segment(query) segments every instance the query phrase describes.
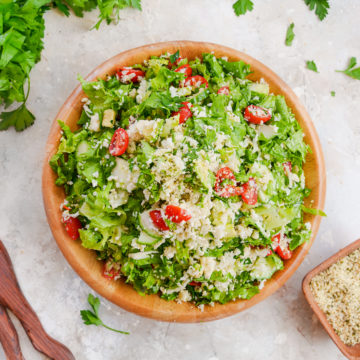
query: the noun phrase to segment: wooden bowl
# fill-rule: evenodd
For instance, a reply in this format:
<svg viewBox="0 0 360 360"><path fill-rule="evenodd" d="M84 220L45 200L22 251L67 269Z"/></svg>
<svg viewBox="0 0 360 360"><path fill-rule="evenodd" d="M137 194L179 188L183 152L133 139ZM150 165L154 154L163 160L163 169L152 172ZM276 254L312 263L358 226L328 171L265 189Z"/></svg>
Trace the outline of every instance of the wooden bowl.
<svg viewBox="0 0 360 360"><path fill-rule="evenodd" d="M302 286L305 297L310 306L320 321L331 338L338 347L343 354L349 359L354 360L360 360L360 343L352 346L346 345L340 338L336 333L334 329L327 319L326 315L321 309L316 301L310 288L310 283L314 276L325 270L338 261L344 257L348 255L360 247L360 238L354 242L350 244L336 253L316 267L307 274L304 279Z"/></svg>
<svg viewBox="0 0 360 360"><path fill-rule="evenodd" d="M74 130L82 108L81 100L84 96L80 84L72 93L61 108L52 125L47 143L42 182L44 203L48 221L55 239L65 257L73 268L85 282L97 292L112 302L127 310L143 316L163 321L192 322L208 321L225 317L249 308L270 295L283 285L300 265L312 244L319 227L320 217L306 214L305 221L311 222L313 231L311 240L296 250L293 257L286 262L284 270L277 272L273 278L267 282L261 292L249 300L236 300L223 305L216 303L214 307L206 306L202 312L192 304L188 303L179 304L174 301L167 301L162 299L157 295L140 296L131 285L125 284L122 280L116 281L110 281L102 277L101 272L102 264L96 260L95 252L82 247L79 241L72 241L60 221L61 217L60 205L64 199L64 192L62 188L55 185L56 174L51 170L48 161L57 150L61 134L56 120L61 119ZM148 45L133 49L119 54L101 64L87 76L86 80L104 79L107 74L114 74L118 66L128 66L139 63L153 55L160 55L167 52L173 53L180 49L181 55L192 59L200 56L205 52L213 52L218 57L227 56L230 61L242 60L251 65L253 73L248 77L254 81L263 78L269 83L271 92L284 95L288 104L304 130L306 143L310 145L313 153L308 155L304 169L306 177L306 186L312 190L311 194L306 200L306 204L313 207L323 209L325 197L326 180L324 161L320 143L314 126L308 114L292 90L271 70L255 59L239 51L223 46L210 43L186 41L177 41Z"/></svg>

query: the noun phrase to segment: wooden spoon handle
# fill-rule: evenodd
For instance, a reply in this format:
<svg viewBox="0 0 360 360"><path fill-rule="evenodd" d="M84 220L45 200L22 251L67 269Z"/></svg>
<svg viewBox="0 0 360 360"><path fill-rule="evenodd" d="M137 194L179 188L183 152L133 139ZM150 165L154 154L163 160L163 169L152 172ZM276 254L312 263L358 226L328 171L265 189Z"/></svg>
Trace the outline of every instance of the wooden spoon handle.
<svg viewBox="0 0 360 360"><path fill-rule="evenodd" d="M19 287L13 268L9 255L3 243L0 240L0 303L10 309L21 322L35 348L52 359L59 360L76 360L69 349L49 336L45 331L42 326L39 319L22 293Z"/></svg>
<svg viewBox="0 0 360 360"><path fill-rule="evenodd" d="M7 360L24 360L21 350L17 333L15 328L7 313L5 308L0 305L0 341L3 347Z"/></svg>

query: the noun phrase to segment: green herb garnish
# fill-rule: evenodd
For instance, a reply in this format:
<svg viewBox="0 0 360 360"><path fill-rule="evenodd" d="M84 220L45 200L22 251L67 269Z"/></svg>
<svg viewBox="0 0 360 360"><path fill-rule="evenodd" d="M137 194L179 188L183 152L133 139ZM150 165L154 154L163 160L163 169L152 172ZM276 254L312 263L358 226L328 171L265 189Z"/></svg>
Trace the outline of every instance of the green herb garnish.
<svg viewBox="0 0 360 360"><path fill-rule="evenodd" d="M85 325L91 325L102 326L105 328L118 333L129 335L130 333L128 332L117 330L110 327L104 324L100 318L99 319L98 310L100 305L100 301L99 298L95 297L91 294L89 294L88 297L88 302L93 310L94 311L88 310L81 310L80 313Z"/></svg>
<svg viewBox="0 0 360 360"><path fill-rule="evenodd" d="M318 73L318 70L316 65L314 61L307 61L306 64L307 69L311 70Z"/></svg>
<svg viewBox="0 0 360 360"><path fill-rule="evenodd" d="M233 8L236 15L239 16L244 14L248 11L252 11L253 9L253 2L250 0L238 0L233 4Z"/></svg>
<svg viewBox="0 0 360 360"><path fill-rule="evenodd" d="M329 7L329 0L305 0L305 2L308 6L310 10L314 10L315 8L315 13L321 21L327 16Z"/></svg>
<svg viewBox="0 0 360 360"><path fill-rule="evenodd" d="M293 29L294 29L294 23L291 23L288 28L287 30L285 42L286 46L291 46L294 38L295 36Z"/></svg>
<svg viewBox="0 0 360 360"><path fill-rule="evenodd" d="M360 67L354 68L356 66L357 62L356 58L354 57L353 56L350 60L348 68L344 70L336 70L337 72L341 72L355 79L360 80Z"/></svg>

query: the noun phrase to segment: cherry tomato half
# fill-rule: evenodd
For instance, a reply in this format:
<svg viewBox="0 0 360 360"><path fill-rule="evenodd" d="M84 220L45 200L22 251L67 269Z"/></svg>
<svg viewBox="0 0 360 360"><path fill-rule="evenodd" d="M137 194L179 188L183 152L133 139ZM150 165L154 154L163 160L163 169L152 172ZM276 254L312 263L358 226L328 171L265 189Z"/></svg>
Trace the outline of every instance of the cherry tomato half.
<svg viewBox="0 0 360 360"><path fill-rule="evenodd" d="M174 71L176 72L183 73L186 77L190 77L192 74L192 68L187 64L183 64L185 65L182 65Z"/></svg>
<svg viewBox="0 0 360 360"><path fill-rule="evenodd" d="M107 261L103 266L102 276L110 280L114 280L116 277L120 275L120 266L117 264Z"/></svg>
<svg viewBox="0 0 360 360"><path fill-rule="evenodd" d="M229 86L225 86L221 87L218 91L217 94L229 95L230 93L230 91Z"/></svg>
<svg viewBox="0 0 360 360"><path fill-rule="evenodd" d="M168 205L165 210L165 214L167 218L171 221L175 223L180 223L183 221L187 221L191 219L191 215L185 210L177 206L173 205Z"/></svg>
<svg viewBox="0 0 360 360"><path fill-rule="evenodd" d="M188 284L191 286L201 286L201 282L193 281Z"/></svg>
<svg viewBox="0 0 360 360"><path fill-rule="evenodd" d="M124 83L128 83L131 82L136 83L141 81L145 76L145 75L144 71L138 69L134 69L130 67L122 67L117 71L117 75L120 81Z"/></svg>
<svg viewBox="0 0 360 360"><path fill-rule="evenodd" d="M153 210L149 212L150 217L155 227L163 231L169 230L169 228L163 218L160 210Z"/></svg>
<svg viewBox="0 0 360 360"><path fill-rule="evenodd" d="M63 220L64 226L65 224L65 229L70 237L74 240L77 240L79 237L79 231L82 227L82 225L78 218L70 217L69 217L65 220Z"/></svg>
<svg viewBox="0 0 360 360"><path fill-rule="evenodd" d="M283 167L284 171L287 176L292 172L292 165L291 161L288 161L283 163Z"/></svg>
<svg viewBox="0 0 360 360"><path fill-rule="evenodd" d="M272 240L272 245L273 249L283 260L287 260L291 258L292 256L292 252L289 248L287 243L285 247L281 244L281 234L279 233L275 235L274 235L271 240Z"/></svg>
<svg viewBox="0 0 360 360"><path fill-rule="evenodd" d="M199 75L194 75L196 76L191 76L186 79L185 80L184 85L185 87L190 86L199 87L204 84L206 88L208 87L208 83L206 79L203 77Z"/></svg>
<svg viewBox="0 0 360 360"><path fill-rule="evenodd" d="M257 185L255 179L251 177L246 183L241 186L242 190L242 191L241 195L244 202L249 205L255 205L257 202Z"/></svg>
<svg viewBox="0 0 360 360"><path fill-rule="evenodd" d="M124 129L120 128L118 128L114 133L113 138L112 136L111 142L109 147L109 151L112 156L119 156L125 153L126 150L128 146L129 141L129 137L127 133Z"/></svg>
<svg viewBox="0 0 360 360"><path fill-rule="evenodd" d="M271 119L271 115L270 111L266 109L259 106L254 105L250 105L248 106L247 106L244 112L244 118L249 122L255 124L259 124L264 123L270 120Z"/></svg>
<svg viewBox="0 0 360 360"><path fill-rule="evenodd" d="M172 113L172 116L180 115L179 118L179 124L185 123L188 118L192 117L192 113L190 109L190 107L193 105L189 102L182 102L183 106L181 107L179 111Z"/></svg>
<svg viewBox="0 0 360 360"><path fill-rule="evenodd" d="M235 177L231 169L227 167L222 167L224 168L219 169L216 175L216 179L214 189L217 194L218 195L223 197L228 198L232 196L237 196L242 194L243 190L242 188L237 186L233 184L227 184L224 186L222 186L222 182L226 179L230 180L235 181Z"/></svg>
<svg viewBox="0 0 360 360"><path fill-rule="evenodd" d="M174 68L173 67L178 65L181 60L183 60L183 59L180 55L175 61L174 63L171 63L169 59L168 68L170 69Z"/></svg>

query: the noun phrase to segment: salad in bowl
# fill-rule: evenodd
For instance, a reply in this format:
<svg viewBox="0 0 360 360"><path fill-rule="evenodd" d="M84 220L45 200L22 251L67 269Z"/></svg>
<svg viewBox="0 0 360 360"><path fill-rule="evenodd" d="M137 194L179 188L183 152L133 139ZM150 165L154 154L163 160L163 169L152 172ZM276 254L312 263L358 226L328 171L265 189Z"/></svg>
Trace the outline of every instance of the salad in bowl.
<svg viewBox="0 0 360 360"><path fill-rule="evenodd" d="M311 225L303 219L304 212L319 213L304 206L304 200L311 191L306 188L303 166L309 147L303 140L303 131L282 95L273 95L264 79L254 83L246 78L251 72L250 66L242 61L233 61L207 53L191 61L177 52L150 58L131 67L119 67L117 72L104 79L88 82L79 77L85 96L82 100L82 112L78 122L79 128L73 132L60 120L62 135L57 151L50 160L50 166L57 175L56 185L65 187L66 199L61 205L62 215L59 219L72 239L81 241L83 247L96 251L97 258L103 262L103 276L112 282L122 278L141 294L159 294L162 299L194 303L201 308L206 304L225 303L237 299L249 299L259 292L267 281L292 257L293 251L311 238Z"/></svg>

